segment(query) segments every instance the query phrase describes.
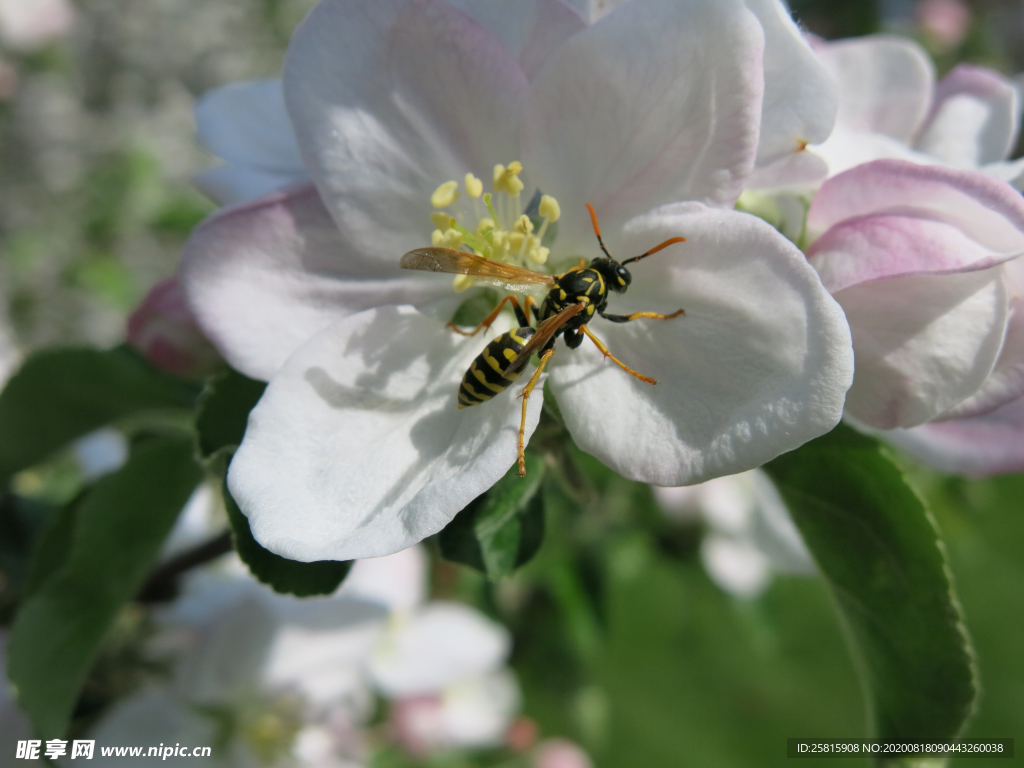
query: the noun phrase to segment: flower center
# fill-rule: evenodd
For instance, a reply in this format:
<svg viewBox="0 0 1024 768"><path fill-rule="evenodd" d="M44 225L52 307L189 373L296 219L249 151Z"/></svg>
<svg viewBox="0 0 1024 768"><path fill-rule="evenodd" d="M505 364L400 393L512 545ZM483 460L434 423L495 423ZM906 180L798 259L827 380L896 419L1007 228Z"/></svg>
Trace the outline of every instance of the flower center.
<svg viewBox="0 0 1024 768"><path fill-rule="evenodd" d="M469 250L487 258L534 270L546 264L550 251L547 245L553 241L556 228L549 228L560 216L560 206L553 196L536 194L524 213L521 194L525 186L519 177L523 170L521 162L514 161L506 165L494 165L492 185L493 192L484 192L483 182L469 172L465 175L463 187L470 204L459 203L463 193L457 181L448 181L440 185L431 196L431 204L436 209L430 216L435 228L430 239L434 246ZM473 285L474 279L468 275L458 275L452 280L455 292L464 291Z"/></svg>

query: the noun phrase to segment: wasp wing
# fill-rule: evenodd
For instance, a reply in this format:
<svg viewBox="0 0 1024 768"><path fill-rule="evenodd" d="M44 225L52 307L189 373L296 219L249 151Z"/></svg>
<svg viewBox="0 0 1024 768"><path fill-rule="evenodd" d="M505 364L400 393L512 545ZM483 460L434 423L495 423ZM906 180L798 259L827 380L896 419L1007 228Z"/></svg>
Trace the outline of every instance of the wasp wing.
<svg viewBox="0 0 1024 768"><path fill-rule="evenodd" d="M468 275L481 280L515 291L524 291L523 285L540 285L553 286L557 279L554 275L534 271L490 259L464 251L446 248L430 247L413 250L407 253L400 259L400 268Z"/></svg>
<svg viewBox="0 0 1024 768"><path fill-rule="evenodd" d="M506 369L506 374L515 372L524 367L534 353L543 348L571 318L583 311L585 304L579 303L567 307L541 323L534 334Z"/></svg>

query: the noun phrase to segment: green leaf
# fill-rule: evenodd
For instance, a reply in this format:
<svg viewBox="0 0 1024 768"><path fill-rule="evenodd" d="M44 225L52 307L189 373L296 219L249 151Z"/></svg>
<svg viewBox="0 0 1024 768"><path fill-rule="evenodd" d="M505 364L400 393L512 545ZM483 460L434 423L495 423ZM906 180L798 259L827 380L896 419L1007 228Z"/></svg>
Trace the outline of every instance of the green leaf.
<svg viewBox="0 0 1024 768"><path fill-rule="evenodd" d="M973 711L977 693L972 651L951 581L943 547L929 512L876 441L841 425L832 432L770 462L765 468L778 487L834 598L865 690L872 736L885 739L949 739L959 735Z"/></svg>
<svg viewBox="0 0 1024 768"><path fill-rule="evenodd" d="M231 368L210 381L200 398L196 423L200 456L205 459L212 457L216 452L224 449L233 450L241 443L247 424L249 412L253 409L265 390L266 383L251 379Z"/></svg>
<svg viewBox="0 0 1024 768"><path fill-rule="evenodd" d="M544 533L544 505L543 494L539 493L544 477L545 463L533 453L527 452L527 474L525 478L518 477L518 466L513 466L505 476L486 493L476 499L463 509L439 535L440 550L446 559L467 565L481 572L493 580L509 575L532 558L540 547Z"/></svg>
<svg viewBox="0 0 1024 768"><path fill-rule="evenodd" d="M287 559L265 549L254 539L247 519L240 510L225 485L224 498L229 518L234 534L235 547L240 557L248 567L252 575L278 592L301 597L330 594L338 588L352 566L352 561L327 561L303 562Z"/></svg>
<svg viewBox="0 0 1024 768"><path fill-rule="evenodd" d="M194 405L199 390L195 385L165 375L155 370L139 355L128 347L122 346L106 351L83 348L50 349L39 352L28 358L0 395L0 483L5 483L15 473L39 462L71 441L113 421L143 411L189 408Z"/></svg>
<svg viewBox="0 0 1024 768"><path fill-rule="evenodd" d="M59 738L66 730L80 691L107 630L111 627L125 603L132 599L143 583L169 530L202 475L194 461L192 441L184 436L149 441L134 453L122 469L100 480L78 506L69 548L66 528L60 525L60 546L48 549L48 558L63 550L66 557L62 567L47 566L52 573L20 607L10 636L8 674L18 690L18 698L44 739Z"/></svg>

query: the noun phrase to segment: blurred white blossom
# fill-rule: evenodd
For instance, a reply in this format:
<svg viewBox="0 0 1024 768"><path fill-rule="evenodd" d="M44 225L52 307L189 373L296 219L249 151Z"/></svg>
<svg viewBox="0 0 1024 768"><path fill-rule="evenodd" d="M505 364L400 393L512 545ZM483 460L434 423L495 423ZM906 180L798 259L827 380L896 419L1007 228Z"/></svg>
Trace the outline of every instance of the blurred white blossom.
<svg viewBox="0 0 1024 768"><path fill-rule="evenodd" d="M701 556L709 575L723 590L742 597L755 597L767 587L774 573L814 574L815 570L812 560L777 490L763 470L753 470L741 474L720 478L696 486L668 488L654 487L655 498L667 515L678 520L702 520L708 529L701 546Z"/></svg>

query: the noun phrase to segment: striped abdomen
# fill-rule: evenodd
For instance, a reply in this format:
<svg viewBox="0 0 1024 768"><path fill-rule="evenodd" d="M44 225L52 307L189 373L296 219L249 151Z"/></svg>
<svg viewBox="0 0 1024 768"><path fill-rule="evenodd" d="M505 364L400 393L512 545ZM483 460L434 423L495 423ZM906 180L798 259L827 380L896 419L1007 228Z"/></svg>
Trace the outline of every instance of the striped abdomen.
<svg viewBox="0 0 1024 768"><path fill-rule="evenodd" d="M508 371L509 366L536 331L531 327L522 327L500 335L488 344L479 356L475 359L461 382L458 393L459 409L469 407L486 401L503 391L521 375L526 366L522 364L513 372Z"/></svg>

